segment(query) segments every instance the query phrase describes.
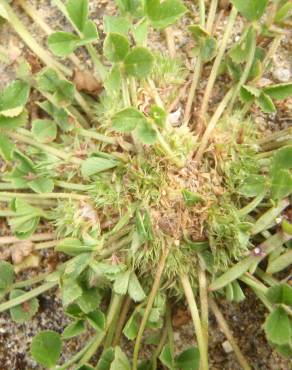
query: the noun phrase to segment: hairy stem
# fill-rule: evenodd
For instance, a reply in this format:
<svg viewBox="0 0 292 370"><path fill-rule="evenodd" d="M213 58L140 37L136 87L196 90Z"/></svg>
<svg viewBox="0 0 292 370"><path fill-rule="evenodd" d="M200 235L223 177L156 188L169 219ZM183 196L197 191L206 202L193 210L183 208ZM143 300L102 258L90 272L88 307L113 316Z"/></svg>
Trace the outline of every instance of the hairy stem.
<svg viewBox="0 0 292 370"><path fill-rule="evenodd" d="M207 281L205 268L202 262L203 261L199 261L198 274L199 285L200 299L201 313L201 317L202 329L205 340L205 346L208 352L208 335L209 317L208 300L208 296Z"/></svg>
<svg viewBox="0 0 292 370"><path fill-rule="evenodd" d="M201 321L198 310L194 295L188 276L185 274L180 276L181 283L183 287L184 291L188 304L196 334L200 356L200 363L201 365L200 370L208 370L208 350L206 347L205 337L203 331Z"/></svg>
<svg viewBox="0 0 292 370"><path fill-rule="evenodd" d="M36 234L32 235L29 239L26 239L26 241L30 241L34 242L39 241L51 240L55 238L55 234L51 233L42 233L40 234ZM2 236L4 237L0 237L0 246L9 244L22 243L23 241L13 236Z"/></svg>
<svg viewBox="0 0 292 370"><path fill-rule="evenodd" d="M227 26L226 26L222 41L217 55L212 68L207 85L203 99L203 100L201 108L201 116L204 117L207 111L210 98L215 81L217 77L218 71L224 55L227 45L230 36L236 19L237 13L237 11L235 7L233 7L230 14Z"/></svg>
<svg viewBox="0 0 292 370"><path fill-rule="evenodd" d="M219 308L215 302L212 298L209 298L210 307L215 316L217 322L220 328L223 332L228 340L237 358L237 359L243 370L252 370L246 359L242 353L233 336L226 321Z"/></svg>
<svg viewBox="0 0 292 370"><path fill-rule="evenodd" d="M141 323L138 332L134 348L133 359L133 365L132 369L137 370L138 366L138 359L140 347L142 339L143 333L145 329L149 315L151 311L155 298L159 289L161 279L165 265L166 260L169 252L169 248L165 248L162 253L157 269L150 294L149 294L147 303Z"/></svg>

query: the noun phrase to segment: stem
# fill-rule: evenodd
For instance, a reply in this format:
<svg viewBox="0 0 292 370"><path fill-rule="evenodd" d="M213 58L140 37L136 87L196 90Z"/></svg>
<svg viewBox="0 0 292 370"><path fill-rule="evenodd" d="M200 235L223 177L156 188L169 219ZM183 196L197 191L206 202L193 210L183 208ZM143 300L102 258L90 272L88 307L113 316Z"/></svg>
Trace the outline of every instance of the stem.
<svg viewBox="0 0 292 370"><path fill-rule="evenodd" d="M90 358L94 355L101 344L108 330L112 324L113 321L120 309L122 297L114 293L107 315L105 330L97 335L95 339L84 355L82 357L78 364L78 365L82 365L90 360Z"/></svg>
<svg viewBox="0 0 292 370"><path fill-rule="evenodd" d="M212 298L209 298L209 300L210 306L214 314L217 321L218 325L225 335L230 344L233 349L233 350L242 369L247 370L252 370L243 354L242 353L233 336L226 321L219 308L215 302Z"/></svg>
<svg viewBox="0 0 292 370"><path fill-rule="evenodd" d="M173 153L173 152L169 145L161 134L156 126L154 126L154 128L157 134L157 139L165 155L166 154L168 156L169 160L173 162L175 165L179 167L179 168L184 167L185 163L185 162L179 159L175 153Z"/></svg>
<svg viewBox="0 0 292 370"><path fill-rule="evenodd" d="M22 193L4 192L0 192L0 198L2 199L6 198L7 199L17 198L32 199L51 199L49 198L56 199L65 199L84 200L88 200L89 198L88 196L71 193L41 193L37 194L31 193Z"/></svg>
<svg viewBox="0 0 292 370"><path fill-rule="evenodd" d="M229 38L231 34L236 18L237 14L237 11L235 7L233 7L230 14L227 26L226 27L220 47L212 68L207 85L203 99L201 110L201 116L204 117L207 111L211 93L216 79L219 68L225 52Z"/></svg>
<svg viewBox="0 0 292 370"><path fill-rule="evenodd" d="M12 217L16 215L17 214L13 211L7 210L0 210L0 216L1 218Z"/></svg>
<svg viewBox="0 0 292 370"><path fill-rule="evenodd" d="M190 282L188 276L185 274L180 276L180 278L184 291L188 304L196 334L200 356L200 370L208 370L208 351L206 347L205 341L205 337L203 331L199 313L195 299Z"/></svg>
<svg viewBox="0 0 292 370"><path fill-rule="evenodd" d="M78 191L84 191L84 192L88 191L92 189L92 185L77 184L73 183L69 183L65 181L63 181L55 180L54 183L57 186L66 189Z"/></svg>
<svg viewBox="0 0 292 370"><path fill-rule="evenodd" d="M25 280L17 282L16 282L12 285L12 289L26 288L27 287L40 282L46 279L49 274L47 273L42 273L30 279Z"/></svg>
<svg viewBox="0 0 292 370"><path fill-rule="evenodd" d="M174 338L172 325L171 316L171 308L169 302L167 302L166 311L166 325L168 337L169 344L171 355L172 353L172 358L174 358L175 354Z"/></svg>
<svg viewBox="0 0 292 370"><path fill-rule="evenodd" d="M100 60L100 57L92 45L84 45L87 50L94 64L96 70L101 80L104 80L107 73L106 69ZM76 26L71 20L68 13L66 8L62 0L53 0L56 6L63 14L70 23L77 33L82 36L82 34Z"/></svg>
<svg viewBox="0 0 292 370"><path fill-rule="evenodd" d="M112 137L109 137L105 135L103 135L93 131L80 128L75 130L80 136L91 138L104 143L111 144L117 144L117 142L116 138Z"/></svg>
<svg viewBox="0 0 292 370"><path fill-rule="evenodd" d="M150 313L156 296L159 289L160 283L164 268L167 257L169 252L169 248L165 248L160 259L154 279L152 288L148 298L147 304L145 310L138 332L134 348L133 359L133 365L132 369L137 370L138 366L138 359L141 341L142 341L142 336L146 326L148 318Z"/></svg>
<svg viewBox="0 0 292 370"><path fill-rule="evenodd" d="M207 20L206 29L209 34L212 34L212 32L214 21L216 14L216 12L218 4L218 0L211 0L211 5L210 3L208 18Z"/></svg>
<svg viewBox="0 0 292 370"><path fill-rule="evenodd" d="M202 329L205 340L205 346L208 353L208 330L209 318L208 299L208 295L207 282L205 269L202 262L200 260L199 262L198 273L199 287L200 297L201 315L201 319Z"/></svg>
<svg viewBox="0 0 292 370"><path fill-rule="evenodd" d="M169 52L170 57L173 58L175 57L176 53L175 44L174 42L172 29L171 27L167 27L164 31L164 32L166 39Z"/></svg>
<svg viewBox="0 0 292 370"><path fill-rule="evenodd" d="M162 331L160 340L154 352L151 360L152 366L152 370L156 370L157 368L157 360L160 354L167 339L168 329L165 325Z"/></svg>
<svg viewBox="0 0 292 370"><path fill-rule="evenodd" d="M131 307L131 303L132 301L130 297L131 296L127 296L123 305L123 307L121 311L115 334L113 342L113 347L117 346L119 342L125 322L129 311Z"/></svg>
<svg viewBox="0 0 292 370"><path fill-rule="evenodd" d="M247 61L245 67L238 83L235 88L230 104L228 111L230 113L232 110L233 106L241 88L245 83L247 80L253 63L256 50L256 33L254 29L254 27L252 30L253 34L252 41Z"/></svg>
<svg viewBox="0 0 292 370"><path fill-rule="evenodd" d="M56 240L48 241L40 243L35 244L34 246L34 250L40 250L48 248L52 248L56 246L56 245L62 241L62 239L58 240Z"/></svg>
<svg viewBox="0 0 292 370"><path fill-rule="evenodd" d="M200 26L204 28L205 26L205 0L199 0L199 14L200 22Z"/></svg>
<svg viewBox="0 0 292 370"><path fill-rule="evenodd" d="M52 233L43 233L41 234L36 234L32 235L29 239L26 239L26 241L33 241L31 242L39 241L50 240L55 238L55 235ZM0 237L0 246L3 245L18 243L22 243L24 241L17 238L18 237L10 236L2 236L4 237Z"/></svg>
<svg viewBox="0 0 292 370"><path fill-rule="evenodd" d="M1 304L0 305L0 312L3 312L11 308L21 304L41 294L50 289L58 284L58 282L48 282L34 289L33 289L26 293L16 298L10 300Z"/></svg>
<svg viewBox="0 0 292 370"><path fill-rule="evenodd" d="M233 94L234 89L232 87L227 93L217 108L210 121L202 138L201 143L195 157L195 161L200 162L203 154L208 144L208 142L215 127L220 118L224 111Z"/></svg>
<svg viewBox="0 0 292 370"><path fill-rule="evenodd" d="M265 197L267 192L267 190L265 190L259 194L249 203L238 211L239 216L245 216L252 212L262 201Z"/></svg>

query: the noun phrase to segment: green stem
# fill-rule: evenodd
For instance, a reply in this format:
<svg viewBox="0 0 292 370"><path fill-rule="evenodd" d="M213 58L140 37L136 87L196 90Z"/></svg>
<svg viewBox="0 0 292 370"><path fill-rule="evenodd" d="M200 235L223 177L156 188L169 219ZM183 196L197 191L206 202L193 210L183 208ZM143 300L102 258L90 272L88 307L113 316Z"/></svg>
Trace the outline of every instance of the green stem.
<svg viewBox="0 0 292 370"><path fill-rule="evenodd" d="M236 356L239 363L243 370L252 370L246 359L242 353L232 334L226 321L219 308L215 302L212 298L209 299L210 305L210 306L215 316L217 322L220 328L221 329L228 340Z"/></svg>
<svg viewBox="0 0 292 370"><path fill-rule="evenodd" d="M138 366L138 359L140 347L142 339L143 333L145 329L147 322L149 316L156 296L159 290L160 282L162 276L169 250L168 248L165 248L160 259L154 279L151 291L148 297L147 303L137 335L135 344L134 348L133 359L133 365L132 369L137 370Z"/></svg>
<svg viewBox="0 0 292 370"><path fill-rule="evenodd" d="M199 287L200 297L201 315L201 319L202 329L205 340L205 345L207 352L208 350L208 333L209 319L208 298L208 293L206 273L205 268L202 261L199 261L198 272Z"/></svg>
<svg viewBox="0 0 292 370"><path fill-rule="evenodd" d="M215 129L216 125L221 117L228 103L232 97L234 89L232 87L227 93L217 108L210 121L207 127L201 140L201 142L198 150L195 157L195 161L199 164L201 160L204 152L207 147L210 138L214 129Z"/></svg>
<svg viewBox="0 0 292 370"><path fill-rule="evenodd" d="M58 282L48 282L44 284L34 289L33 289L26 293L16 298L10 300L1 304L0 305L0 312L3 312L11 308L21 304L39 295L52 288L58 284Z"/></svg>
<svg viewBox="0 0 292 370"><path fill-rule="evenodd" d="M65 199L84 200L88 200L89 198L88 196L71 193L40 193L36 194L32 193L22 193L4 192L0 192L0 197L2 200L5 199L21 198L26 199L51 199L49 198L56 199Z"/></svg>
<svg viewBox="0 0 292 370"><path fill-rule="evenodd" d="M172 150L169 145L164 138L156 126L152 127L154 128L157 134L157 139L159 143L161 148L165 155L167 155L169 160L174 163L177 167L181 168L184 167L185 163L185 162L178 158L177 156Z"/></svg>
<svg viewBox="0 0 292 370"><path fill-rule="evenodd" d="M55 238L55 235L52 233L41 233L39 234L35 234L30 237L27 241L33 241L31 242L39 241L50 240ZM0 246L10 244L20 243L23 242L23 241L13 236L2 236L4 237L0 237Z"/></svg>
<svg viewBox="0 0 292 370"><path fill-rule="evenodd" d="M16 215L16 213L12 211L8 210L0 210L0 216L1 218L12 217Z"/></svg>
<svg viewBox="0 0 292 370"><path fill-rule="evenodd" d="M226 26L222 41L217 55L212 68L207 85L203 99L201 110L201 116L204 117L207 111L208 107L208 102L209 104L211 94L215 81L217 77L218 71L224 55L227 45L230 36L236 19L237 13L237 11L235 7L233 7L230 14L228 22Z"/></svg>
<svg viewBox="0 0 292 370"><path fill-rule="evenodd" d="M172 325L171 314L171 308L169 302L167 302L166 311L166 323L167 333L168 337L169 345L170 350L172 359L174 359L175 355L175 351L174 338Z"/></svg>
<svg viewBox="0 0 292 370"><path fill-rule="evenodd" d="M107 73L107 71L103 64L101 63L100 58L96 51L92 45L84 45L87 50L94 64L96 70L98 74L102 81L104 80ZM78 35L82 35L78 28L76 26L72 21L62 0L53 0L56 6L63 14L66 18L71 24L72 26L78 34Z"/></svg>
<svg viewBox="0 0 292 370"><path fill-rule="evenodd" d="M97 335L94 342L92 344L86 352L82 357L78 364L82 365L90 360L93 355L94 355L101 344L105 336L112 324L120 309L121 304L122 300L122 296L120 296L114 293L107 315L105 330Z"/></svg>
<svg viewBox="0 0 292 370"><path fill-rule="evenodd" d="M247 61L244 69L239 81L236 86L231 99L228 111L230 113L236 100L242 86L244 85L248 78L252 67L256 50L256 33L254 29L254 27L252 30L253 34L252 41L251 43Z"/></svg>
<svg viewBox="0 0 292 370"><path fill-rule="evenodd" d="M42 273L30 279L25 280L17 282L16 282L12 285L12 289L16 289L25 288L29 286L33 285L40 282L44 280L48 277L49 274L47 273Z"/></svg>
<svg viewBox="0 0 292 370"><path fill-rule="evenodd" d="M76 131L80 136L91 138L104 143L111 144L117 144L117 142L116 138L112 137L109 137L105 135L103 135L93 131L80 128L77 128Z"/></svg>
<svg viewBox="0 0 292 370"><path fill-rule="evenodd" d="M188 304L196 334L200 356L200 370L208 370L209 366L208 365L208 350L206 347L205 338L202 327L201 321L198 310L194 295L188 276L185 274L180 276L181 283L183 287L184 291Z"/></svg>
<svg viewBox="0 0 292 370"><path fill-rule="evenodd" d="M132 300L131 300L130 296L127 295L127 296L124 303L123 302L123 307L120 314L119 320L116 327L116 330L113 342L113 347L117 346L119 342L125 322L127 318L128 313L131 307Z"/></svg>
<svg viewBox="0 0 292 370"><path fill-rule="evenodd" d="M152 370L157 370L157 360L160 354L167 339L168 329L167 331L167 326L164 326L161 333L161 337L159 342L154 352L151 360L152 366Z"/></svg>
<svg viewBox="0 0 292 370"><path fill-rule="evenodd" d="M211 3L209 9L208 17L206 27L207 32L210 34L212 34L212 32L214 21L216 14L216 12L218 4L218 0L211 0Z"/></svg>
<svg viewBox="0 0 292 370"><path fill-rule="evenodd" d="M66 189L78 191L82 191L86 192L91 190L93 188L92 185L77 184L73 183L69 183L65 181L63 181L55 180L54 183L55 185L64 189Z"/></svg>
<svg viewBox="0 0 292 370"><path fill-rule="evenodd" d="M205 0L199 0L199 12L200 22L200 26L203 28L205 28Z"/></svg>
<svg viewBox="0 0 292 370"><path fill-rule="evenodd" d="M262 201L265 197L267 192L266 188L264 191L260 193L248 204L244 207L239 210L238 213L240 217L245 216L252 212L253 210L257 208L257 207Z"/></svg>

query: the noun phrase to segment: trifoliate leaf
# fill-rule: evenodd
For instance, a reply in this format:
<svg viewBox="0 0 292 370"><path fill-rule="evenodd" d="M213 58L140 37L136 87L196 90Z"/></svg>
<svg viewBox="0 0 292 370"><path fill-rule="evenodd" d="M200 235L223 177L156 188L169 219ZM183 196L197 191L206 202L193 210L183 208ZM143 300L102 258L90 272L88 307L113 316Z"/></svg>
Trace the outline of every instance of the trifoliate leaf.
<svg viewBox="0 0 292 370"><path fill-rule="evenodd" d="M146 0L146 12L154 28L162 29L167 27L171 25L181 18L187 11L187 9L184 5L182 1L178 0L166 0L161 3L160 4L160 0Z"/></svg>
<svg viewBox="0 0 292 370"><path fill-rule="evenodd" d="M67 339L69 339L79 335L86 331L86 329L85 322L82 320L78 320L67 326L64 330L62 334L62 338Z"/></svg>
<svg viewBox="0 0 292 370"><path fill-rule="evenodd" d="M141 47L134 47L131 52L129 52L125 59L124 64L126 73L132 76L139 78L146 78L151 72L153 65L154 60L153 56L149 50L145 48Z"/></svg>
<svg viewBox="0 0 292 370"><path fill-rule="evenodd" d="M46 330L38 333L32 340L31 349L31 353L33 358L40 364L46 368L51 368L55 366L60 356L62 347L62 343L61 336L55 332L50 330Z"/></svg>
<svg viewBox="0 0 292 370"><path fill-rule="evenodd" d="M146 118L143 113L138 110L135 108L129 107L131 108L126 108L119 112L115 114L112 118L112 124L114 129L121 132L130 132L138 126L143 124L147 122Z"/></svg>
<svg viewBox="0 0 292 370"><path fill-rule="evenodd" d="M88 0L68 0L67 5L66 4L67 11L71 20L80 32L83 32L88 16Z"/></svg>
<svg viewBox="0 0 292 370"><path fill-rule="evenodd" d="M268 3L268 0L231 0L231 2L240 13L246 18L250 21L254 21L260 19L264 12Z"/></svg>
<svg viewBox="0 0 292 370"><path fill-rule="evenodd" d="M289 318L289 317L285 311L282 307L278 307L272 311L267 318L265 322L264 327L268 340L274 344L282 345L289 344L291 340L292 332L291 324Z"/></svg>
<svg viewBox="0 0 292 370"><path fill-rule="evenodd" d="M268 95L272 98L278 100L282 100L292 96L292 83L282 83L284 84L279 84L266 87L263 88L264 93Z"/></svg>
<svg viewBox="0 0 292 370"><path fill-rule="evenodd" d="M108 34L104 42L104 46L103 47L104 54L107 59L112 62L119 62L124 60L129 52L130 46L128 39L123 35L118 33L111 33L109 34Z"/></svg>
<svg viewBox="0 0 292 370"><path fill-rule="evenodd" d="M114 160L98 157L90 157L83 161L82 165L81 166L81 173L84 178L87 178L96 174L107 170L113 168L117 166L118 162Z"/></svg>
<svg viewBox="0 0 292 370"><path fill-rule="evenodd" d="M55 123L56 122L45 119L37 119L32 122L32 133L37 140L43 143L47 143L51 142L55 140L57 135L57 128Z"/></svg>
<svg viewBox="0 0 292 370"><path fill-rule="evenodd" d="M48 45L50 50L57 56L61 57L65 57L71 54L75 49L78 45L80 38L76 35L72 33L60 31L59 31L52 34L48 37Z"/></svg>
<svg viewBox="0 0 292 370"><path fill-rule="evenodd" d="M33 298L25 302L10 309L10 314L13 321L17 323L23 323L27 321L35 315L38 310L39 305L38 302L37 298ZM10 292L9 299L13 299L19 297L27 292L24 291L19 289L15 289Z"/></svg>

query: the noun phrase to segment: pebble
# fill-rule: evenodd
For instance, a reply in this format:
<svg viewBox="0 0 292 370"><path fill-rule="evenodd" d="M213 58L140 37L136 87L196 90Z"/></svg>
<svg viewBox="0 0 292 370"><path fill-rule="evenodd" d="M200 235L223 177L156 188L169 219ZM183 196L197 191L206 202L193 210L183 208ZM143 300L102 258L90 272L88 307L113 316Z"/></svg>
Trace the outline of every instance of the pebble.
<svg viewBox="0 0 292 370"><path fill-rule="evenodd" d="M272 73L273 77L280 82L286 82L290 81L291 77L291 73L289 69L280 67L282 68L280 68L274 69Z"/></svg>
<svg viewBox="0 0 292 370"><path fill-rule="evenodd" d="M229 353L233 352L233 350L229 341L227 339L226 341L222 343L222 346L225 353Z"/></svg>

